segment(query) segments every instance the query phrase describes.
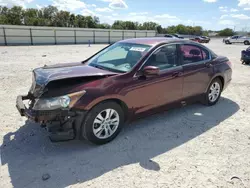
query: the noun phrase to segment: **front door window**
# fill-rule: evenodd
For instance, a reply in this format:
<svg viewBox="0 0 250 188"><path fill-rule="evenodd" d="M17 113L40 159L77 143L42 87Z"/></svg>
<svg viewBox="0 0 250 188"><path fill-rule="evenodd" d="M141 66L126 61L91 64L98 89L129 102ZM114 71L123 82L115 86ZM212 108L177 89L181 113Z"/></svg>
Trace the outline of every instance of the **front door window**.
<svg viewBox="0 0 250 188"><path fill-rule="evenodd" d="M178 66L177 51L177 47L175 44L171 44L169 45L163 46L163 47L159 49L154 53L152 54L148 60L144 65L143 67L150 66L155 66L159 68L161 70L165 70L174 67Z"/></svg>

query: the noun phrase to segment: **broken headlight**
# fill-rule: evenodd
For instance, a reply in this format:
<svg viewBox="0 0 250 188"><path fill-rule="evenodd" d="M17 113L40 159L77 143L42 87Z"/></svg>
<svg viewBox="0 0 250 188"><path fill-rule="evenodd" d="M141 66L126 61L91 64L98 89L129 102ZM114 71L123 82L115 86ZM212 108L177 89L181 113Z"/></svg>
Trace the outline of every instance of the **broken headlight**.
<svg viewBox="0 0 250 188"><path fill-rule="evenodd" d="M87 92L85 91L81 91L79 92L73 93L66 95L58 97L48 98L42 99L44 98L38 99L36 99L33 109L34 110L49 110L64 109L73 107L73 105Z"/></svg>
<svg viewBox="0 0 250 188"><path fill-rule="evenodd" d="M29 93L33 93L35 89L36 85L35 76L33 72L32 77L32 84L29 91L31 92Z"/></svg>

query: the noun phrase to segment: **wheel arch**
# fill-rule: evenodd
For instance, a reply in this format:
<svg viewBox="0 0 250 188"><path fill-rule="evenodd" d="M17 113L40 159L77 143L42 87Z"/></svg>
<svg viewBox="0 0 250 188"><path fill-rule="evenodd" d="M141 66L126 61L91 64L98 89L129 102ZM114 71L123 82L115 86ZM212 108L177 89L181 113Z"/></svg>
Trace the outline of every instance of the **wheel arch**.
<svg viewBox="0 0 250 188"><path fill-rule="evenodd" d="M213 81L213 80L218 78L218 80L219 78L222 84L222 90L224 90L225 80L224 76L220 74L218 74L214 76L209 83L206 88L206 92L205 90L206 93L210 85Z"/></svg>
<svg viewBox="0 0 250 188"><path fill-rule="evenodd" d="M87 109L88 111L95 107L96 106L102 103L109 102L114 102L118 104L122 109L124 113L124 117L125 121L129 118L129 108L125 102L121 98L117 97L109 97L111 98L100 99L93 102L89 105L88 105Z"/></svg>
<svg viewBox="0 0 250 188"><path fill-rule="evenodd" d="M129 109L127 105L123 100L116 98L111 98L104 100L99 103L98 104L111 101L112 102L114 102L120 105L124 113L124 117L125 121L128 119Z"/></svg>
<svg viewBox="0 0 250 188"><path fill-rule="evenodd" d="M248 39L246 41L245 39L243 43L245 44L249 44L250 43Z"/></svg>

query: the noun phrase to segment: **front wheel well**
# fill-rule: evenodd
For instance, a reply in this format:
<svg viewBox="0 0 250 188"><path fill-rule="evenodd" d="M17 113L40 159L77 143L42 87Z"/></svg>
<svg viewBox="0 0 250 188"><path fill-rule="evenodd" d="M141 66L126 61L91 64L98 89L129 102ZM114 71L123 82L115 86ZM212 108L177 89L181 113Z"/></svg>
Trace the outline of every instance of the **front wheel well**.
<svg viewBox="0 0 250 188"><path fill-rule="evenodd" d="M95 106L101 103L110 102L114 102L121 106L122 109L124 113L124 120L126 121L127 120L129 115L128 110L128 105L127 107L126 103L119 99L115 98L110 98L112 99L107 99L100 102L95 105Z"/></svg>

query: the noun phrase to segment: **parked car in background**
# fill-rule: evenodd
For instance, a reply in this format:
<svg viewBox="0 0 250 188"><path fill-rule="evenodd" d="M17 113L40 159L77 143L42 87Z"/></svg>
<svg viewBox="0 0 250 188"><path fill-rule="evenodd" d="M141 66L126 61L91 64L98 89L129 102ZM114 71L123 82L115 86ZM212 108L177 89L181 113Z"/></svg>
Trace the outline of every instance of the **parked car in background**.
<svg viewBox="0 0 250 188"><path fill-rule="evenodd" d="M31 120L38 122L51 133L50 138L54 141L73 139L84 139L96 144L104 144L109 142L115 138L123 128L125 122L150 115L171 108L169 107L184 105L196 102L201 102L208 106L215 105L220 98L222 92L227 87L231 80L232 71L230 62L227 57L219 56L203 45L188 40L176 39L167 39L163 37L155 37L151 38L140 38L123 40L108 46L82 62L51 65L34 69L32 75L33 80L32 85L27 95L21 95L16 98L16 106L21 116L25 116ZM24 104L24 100L29 103Z"/></svg>
<svg viewBox="0 0 250 188"><path fill-rule="evenodd" d="M241 53L241 58L242 64L246 64L249 65L250 63L250 48L249 46L246 50L242 50Z"/></svg>
<svg viewBox="0 0 250 188"><path fill-rule="evenodd" d="M211 37L205 36L201 36L202 40L206 43L209 43L211 39L209 38Z"/></svg>
<svg viewBox="0 0 250 188"><path fill-rule="evenodd" d="M250 37L247 36L235 35L224 39L223 38L223 42L226 44L241 43L246 45L250 45Z"/></svg>
<svg viewBox="0 0 250 188"><path fill-rule="evenodd" d="M185 38L178 34L174 34L172 35L180 39L184 39Z"/></svg>
<svg viewBox="0 0 250 188"><path fill-rule="evenodd" d="M166 34L165 36L164 34L164 37L169 38L173 38L177 39L179 38L175 36L170 34Z"/></svg>
<svg viewBox="0 0 250 188"><path fill-rule="evenodd" d="M190 40L195 41L201 43L209 43L210 39L209 37L203 36L196 36L192 38L190 38Z"/></svg>
<svg viewBox="0 0 250 188"><path fill-rule="evenodd" d="M177 34L165 34L164 37L169 38L183 39L185 38L183 37L182 37Z"/></svg>

